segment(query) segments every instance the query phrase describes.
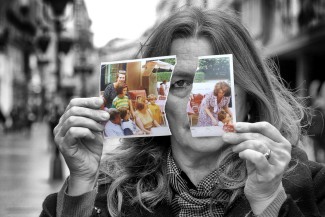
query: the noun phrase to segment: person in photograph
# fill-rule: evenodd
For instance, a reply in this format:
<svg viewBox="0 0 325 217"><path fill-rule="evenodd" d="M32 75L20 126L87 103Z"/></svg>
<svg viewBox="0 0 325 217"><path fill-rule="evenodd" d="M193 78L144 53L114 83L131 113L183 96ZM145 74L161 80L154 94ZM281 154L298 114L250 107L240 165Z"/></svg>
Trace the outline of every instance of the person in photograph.
<svg viewBox="0 0 325 217"><path fill-rule="evenodd" d="M222 82L217 82L212 93L206 95L202 101L200 107L199 113L198 122L197 126L201 127L206 126L217 126L218 124L218 112L222 110L226 111L231 117L233 115L232 114L228 106L230 101L231 96L226 96L226 93L229 94L231 88L227 82L221 81Z"/></svg>
<svg viewBox="0 0 325 217"><path fill-rule="evenodd" d="M125 136L130 135L143 135L144 133L136 126L135 122L130 119L131 115L129 109L125 107L124 107L117 109L119 110L121 119L122 119L121 126Z"/></svg>
<svg viewBox="0 0 325 217"><path fill-rule="evenodd" d="M127 90L128 92L127 86L124 84L118 84L117 88L116 89L117 96L114 99L112 103L112 108L114 108L118 109L124 107L130 110L133 118L134 116L134 112L131 100L129 98L127 95Z"/></svg>
<svg viewBox="0 0 325 217"><path fill-rule="evenodd" d="M159 91L159 95L163 96L167 96L168 90L167 83L166 79L165 81L164 79L162 83L160 83Z"/></svg>
<svg viewBox="0 0 325 217"><path fill-rule="evenodd" d="M234 132L234 130L235 130L233 125L232 118L230 115L230 114L223 110L222 110L218 112L218 116L219 122L220 120L223 124L223 130L226 132Z"/></svg>
<svg viewBox="0 0 325 217"><path fill-rule="evenodd" d="M116 80L116 82L112 83L108 83L104 91L104 94L103 94L105 101L105 107L107 108L111 108L112 106L112 102L115 98L117 96L117 92L116 90L119 84L121 84L121 85L126 83L126 72L122 70L120 70L117 75Z"/></svg>
<svg viewBox="0 0 325 217"><path fill-rule="evenodd" d="M159 105L156 104L157 97L153 94L149 94L151 95L148 95L147 99L149 102L148 107L151 112L152 115L154 120L160 125L163 124L163 116L161 111Z"/></svg>
<svg viewBox="0 0 325 217"><path fill-rule="evenodd" d="M225 125L231 125L233 124L232 120L232 116L224 110L222 110L218 112L218 120L222 122L224 126Z"/></svg>
<svg viewBox="0 0 325 217"><path fill-rule="evenodd" d="M108 121L105 126L104 132L106 137L111 137L124 136L124 134L121 124L122 118L121 120L120 112L115 108L111 108L106 111L103 112L108 112L110 116Z"/></svg>
<svg viewBox="0 0 325 217"><path fill-rule="evenodd" d="M145 103L139 102L137 102L136 107L137 110L135 111L136 121L137 124L140 129L147 134L151 134L151 128L156 127L160 127L156 120L154 120L153 116L150 110L146 108Z"/></svg>
<svg viewBox="0 0 325 217"><path fill-rule="evenodd" d="M285 88L270 60L264 60L247 31L235 14L219 9L208 10L194 7L188 7L179 10L157 25L141 52L143 58L171 55L177 55L177 61L171 81L168 98L165 109L171 132L171 136L164 136L123 139L117 148L110 152L103 154L102 126L101 122L107 120L100 108L104 101L99 97L72 99L65 111L54 131L56 144L70 169L70 175L59 192L49 195L44 202L41 217L58 216L82 217L89 216L179 217L205 216L246 217L258 216L279 217L325 216L325 166L309 160L302 147L307 145L301 120L308 111L300 102L291 91ZM236 132L226 133L221 137L192 137L186 110L199 57L219 54L232 54L234 71L236 95Z"/></svg>

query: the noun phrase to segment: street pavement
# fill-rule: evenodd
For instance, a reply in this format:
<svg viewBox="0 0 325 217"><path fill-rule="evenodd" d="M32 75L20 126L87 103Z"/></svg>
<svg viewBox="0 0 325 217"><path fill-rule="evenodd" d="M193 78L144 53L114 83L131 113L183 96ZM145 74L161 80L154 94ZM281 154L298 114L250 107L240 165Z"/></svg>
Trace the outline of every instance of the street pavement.
<svg viewBox="0 0 325 217"><path fill-rule="evenodd" d="M0 131L0 217L32 217L39 216L42 208L42 203L47 195L58 191L64 181L53 181L50 179L51 173L51 165L53 153L52 145L49 139L49 127L44 123L35 123L32 128L30 135L26 133L20 132L5 134ZM104 153L109 151L117 145L118 140L113 140L104 146ZM68 169L63 162L63 173L64 179L68 174Z"/></svg>

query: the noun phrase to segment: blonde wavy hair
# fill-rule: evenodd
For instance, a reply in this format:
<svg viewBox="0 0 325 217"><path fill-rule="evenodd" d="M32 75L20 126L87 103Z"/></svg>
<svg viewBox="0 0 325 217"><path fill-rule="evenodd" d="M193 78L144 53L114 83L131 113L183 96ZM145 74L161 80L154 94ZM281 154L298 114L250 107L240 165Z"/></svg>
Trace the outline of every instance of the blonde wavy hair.
<svg viewBox="0 0 325 217"><path fill-rule="evenodd" d="M297 100L291 92L285 88L272 61L263 59L256 49L248 32L242 25L237 17L231 12L216 10L205 10L198 8L186 8L170 16L155 29L142 49L143 57L153 57L170 55L171 42L178 38L197 38L204 37L210 41L216 55L221 54L233 54L235 83L246 92L252 108L249 112L251 122L266 121L274 125L293 146L297 146L301 140L302 136L301 120L304 115L304 108ZM170 145L170 137L156 137L158 138L124 139L121 144L116 150L105 157L101 165L101 170L105 175L105 181L110 183L107 199L109 212L113 216L121 216L122 204L139 204L151 212L158 203L171 201L172 193L167 180L165 159ZM224 172L219 177L221 181L214 193L217 194L218 189L231 189L232 195L228 204L232 203L236 198L243 194L243 188L247 177L245 163L233 152L226 150L218 160L217 166L226 165Z"/></svg>

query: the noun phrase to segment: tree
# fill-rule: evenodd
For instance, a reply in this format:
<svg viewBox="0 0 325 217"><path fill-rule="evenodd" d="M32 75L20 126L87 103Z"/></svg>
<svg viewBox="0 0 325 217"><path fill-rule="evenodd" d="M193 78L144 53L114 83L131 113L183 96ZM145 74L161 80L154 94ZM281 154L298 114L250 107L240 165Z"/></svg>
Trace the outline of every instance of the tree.
<svg viewBox="0 0 325 217"><path fill-rule="evenodd" d="M199 67L198 71L201 71L205 73L205 79L230 79L230 64L229 57L220 57L222 58L215 57L217 58L212 58L200 59L199 62Z"/></svg>
<svg viewBox="0 0 325 217"><path fill-rule="evenodd" d="M162 61L170 64L175 66L176 62L176 58L171 58L167 59L160 60Z"/></svg>

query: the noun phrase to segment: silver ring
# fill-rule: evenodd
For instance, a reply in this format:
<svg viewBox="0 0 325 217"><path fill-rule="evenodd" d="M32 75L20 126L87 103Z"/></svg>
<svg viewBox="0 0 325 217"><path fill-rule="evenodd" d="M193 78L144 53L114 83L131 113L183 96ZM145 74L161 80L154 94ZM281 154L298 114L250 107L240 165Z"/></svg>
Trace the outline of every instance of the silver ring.
<svg viewBox="0 0 325 217"><path fill-rule="evenodd" d="M271 156L271 149L267 149L269 150L267 152L263 154L266 159L269 160Z"/></svg>

